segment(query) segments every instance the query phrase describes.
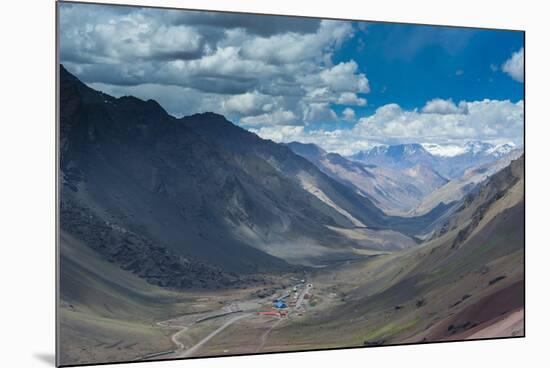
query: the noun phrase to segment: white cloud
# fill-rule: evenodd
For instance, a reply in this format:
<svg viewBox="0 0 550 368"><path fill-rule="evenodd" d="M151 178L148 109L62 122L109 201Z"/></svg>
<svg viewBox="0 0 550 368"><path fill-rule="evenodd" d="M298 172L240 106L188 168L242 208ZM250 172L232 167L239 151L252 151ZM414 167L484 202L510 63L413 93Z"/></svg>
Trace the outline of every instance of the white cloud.
<svg viewBox="0 0 550 368"><path fill-rule="evenodd" d="M421 109L423 113L444 114L450 114L467 113L467 105L463 102L461 102L458 107L451 99L445 100L440 98L436 98L427 102L425 106Z"/></svg>
<svg viewBox="0 0 550 368"><path fill-rule="evenodd" d="M264 61L269 63L278 64L294 63L322 56L330 47L339 45L352 33L352 28L350 23L337 21L323 20L320 25L319 29L316 33L302 34L290 32L283 34L274 35L270 37L249 37L241 41L240 45L244 58Z"/></svg>
<svg viewBox="0 0 550 368"><path fill-rule="evenodd" d="M360 119L354 127L347 129L326 130L320 129L315 130L297 129L282 126L274 127L266 127L254 130L259 136L281 142L300 141L306 143L314 143L328 151L341 153L346 155L381 144L409 143L438 144L452 150L470 140L481 140L495 143L512 142L518 146L523 146L523 100L516 103L506 100L481 100L483 101L462 102L458 105L456 113L427 113L416 110L405 110L396 104L389 104L378 108L374 114Z"/></svg>
<svg viewBox="0 0 550 368"><path fill-rule="evenodd" d="M116 97L131 95L145 100L152 99L163 102L162 106L176 116L179 117L186 115L188 111L192 110L197 112L218 111L222 111L223 107L222 105L224 100L220 99L220 95L209 93L202 93L194 89L179 86L156 84L142 84L134 86L121 86L99 83L91 83L90 87Z"/></svg>
<svg viewBox="0 0 550 368"><path fill-rule="evenodd" d="M71 7L63 6L61 10L60 24L62 32L61 37L62 54L66 55L70 59L78 59L85 62L93 62L115 63L123 61L128 62L153 59L167 59L197 55L201 52L203 38L194 28L182 25L165 25L155 18L147 16L140 12L133 12L116 16L98 8L89 13L77 7Z"/></svg>
<svg viewBox="0 0 550 368"><path fill-rule="evenodd" d="M235 122L248 125L305 124L320 119L331 121L337 118L330 105L364 106L368 101L361 95L369 92L368 79L353 59L333 65L332 55L356 31L352 22L329 20L304 20L296 21L292 18L270 17L255 18L228 14L211 14L153 9L63 4L60 11L61 62L87 84L101 85L104 90L116 91L118 95L138 93L142 99L154 98L172 114L187 115L207 109L226 115ZM178 99L167 91L177 91L195 101L176 103Z"/></svg>
<svg viewBox="0 0 550 368"><path fill-rule="evenodd" d="M464 107L453 113L448 111L444 114L402 110L398 105L394 104L384 106L378 109L374 115L360 119L354 130L360 135L404 141L440 141L475 139L488 140L507 138L518 140L522 140L523 124L523 102L513 103L508 100L485 100L472 102L463 102L458 105Z"/></svg>
<svg viewBox="0 0 550 368"><path fill-rule="evenodd" d="M212 54L203 56L199 59L189 60L176 60L166 63L164 70L171 77L181 81L183 84L188 83L185 79L205 76L214 77L218 76L220 78L224 76L233 78L238 75L261 77L269 76L274 74L278 71L276 67L268 64L252 60L243 60L240 55L240 50L238 47L228 46L228 47L216 49Z"/></svg>
<svg viewBox="0 0 550 368"><path fill-rule="evenodd" d="M247 92L243 94L234 95L230 96L227 100L222 103L224 110L228 112L235 112L244 115L259 115L257 114L268 112L273 109L275 100L272 96L268 96L255 91L251 92Z"/></svg>
<svg viewBox="0 0 550 368"><path fill-rule="evenodd" d="M292 24L292 18L272 17L249 23L250 17L237 19L227 14L206 16L202 13L119 7L99 7L63 4L60 16L61 34L61 61L87 83L116 96L131 94L145 99L154 98L170 112L179 116L206 111L218 112L266 137L279 141L296 140L318 144L329 151L349 153L381 143L409 142L446 143L468 139L506 139L521 144L523 133L523 103L490 100L454 103L450 100L434 99L419 110L403 110L397 103L380 107L373 115L361 118L353 128L330 130L312 130L303 126L314 122L353 121L357 119L351 106L364 106L367 102L364 94L370 92L369 80L353 59L334 65L332 55L355 31L353 23L344 21L314 21L306 27L303 20ZM502 70L518 81L523 81L523 48L502 65ZM332 108L335 104L343 106L342 115L338 117ZM288 23L284 28L279 22ZM263 22L271 22L268 28Z"/></svg>
<svg viewBox="0 0 550 368"><path fill-rule="evenodd" d="M266 113L254 116L249 116L245 117L240 120L241 124L250 126L257 125L284 125L296 122L298 118L292 111L284 110L278 110L270 113Z"/></svg>
<svg viewBox="0 0 550 368"><path fill-rule="evenodd" d="M327 103L311 103L305 105L303 111L303 120L305 123L318 122L327 122L336 120L337 116L335 112L331 109Z"/></svg>
<svg viewBox="0 0 550 368"><path fill-rule="evenodd" d="M364 106L367 104L367 100L363 98L359 98L355 93L349 92L345 92L340 95L336 101L336 103L343 105L351 105Z"/></svg>
<svg viewBox="0 0 550 368"><path fill-rule="evenodd" d="M304 143L313 143L330 152L334 152L346 155L350 155L358 151L368 149L380 143L376 141L368 139L357 139L354 135L353 130L349 129L344 129L331 131L321 130L307 130L302 126L267 126L250 130L265 139L270 139L276 142L288 143L294 141L298 141Z"/></svg>
<svg viewBox="0 0 550 368"><path fill-rule="evenodd" d="M522 47L521 49L513 53L511 57L502 65L502 71L509 75L513 79L519 82L524 83L524 48Z"/></svg>
<svg viewBox="0 0 550 368"><path fill-rule="evenodd" d="M273 126L249 129L264 139L269 139L278 142L288 143L294 141L305 142L304 137L304 126L294 126L284 125L280 126Z"/></svg>
<svg viewBox="0 0 550 368"><path fill-rule="evenodd" d="M346 108L342 111L343 119L347 121L351 121L355 120L355 111L351 108L347 107L349 108Z"/></svg>
<svg viewBox="0 0 550 368"><path fill-rule="evenodd" d="M358 64L353 60L346 62L342 62L329 69L326 69L321 72L320 77L324 85L329 87L336 92L353 92L368 93L370 89L368 80L364 74L358 72Z"/></svg>

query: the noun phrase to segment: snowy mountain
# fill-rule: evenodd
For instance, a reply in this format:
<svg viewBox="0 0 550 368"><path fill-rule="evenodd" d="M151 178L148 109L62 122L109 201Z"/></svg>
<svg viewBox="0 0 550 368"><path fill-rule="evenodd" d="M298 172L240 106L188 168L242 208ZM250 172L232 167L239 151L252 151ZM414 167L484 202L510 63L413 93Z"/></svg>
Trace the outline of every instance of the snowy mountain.
<svg viewBox="0 0 550 368"><path fill-rule="evenodd" d="M477 141L469 141L462 145L454 144L416 143L385 146L378 146L366 151L361 151L348 158L367 164L400 169L408 169L420 164L428 167L449 179L461 177L468 168L497 160L518 148L512 143L508 143L496 145L487 142Z"/></svg>
<svg viewBox="0 0 550 368"><path fill-rule="evenodd" d="M512 142L496 145L490 143L478 141L470 141L463 145L451 144L442 145L433 143L421 143L422 147L431 154L435 156L446 157L453 157L463 155L492 155L496 157L501 157L516 149L516 145Z"/></svg>
<svg viewBox="0 0 550 368"><path fill-rule="evenodd" d="M403 170L398 170L387 167L368 165L356 160L351 160L335 153L329 153L314 144L305 144L297 142L291 142L286 145L295 153L305 158L316 166L324 173L347 186L353 188L355 192L372 200L377 206L388 214L396 215L408 213L411 209L416 207L427 196L449 181L425 165L419 164ZM398 158L419 154L423 154L424 149L419 145L409 145L407 146L394 147L389 150L389 155ZM380 154L387 153L387 147L378 147L374 150Z"/></svg>

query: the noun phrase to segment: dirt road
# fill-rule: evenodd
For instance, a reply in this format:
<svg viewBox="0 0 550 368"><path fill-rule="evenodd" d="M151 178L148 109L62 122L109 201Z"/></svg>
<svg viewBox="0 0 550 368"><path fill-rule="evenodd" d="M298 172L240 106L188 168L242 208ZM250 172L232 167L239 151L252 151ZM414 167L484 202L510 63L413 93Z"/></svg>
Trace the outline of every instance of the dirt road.
<svg viewBox="0 0 550 368"><path fill-rule="evenodd" d="M237 321L246 317L253 315L252 313L248 313L240 315L231 318L227 321L221 326L217 329L208 335L192 347L180 353L176 353L173 358L183 358L191 356L195 353L205 344L211 339L225 329ZM175 336L185 331L184 329L173 335L173 339L176 344L183 346L183 344L177 340Z"/></svg>
<svg viewBox="0 0 550 368"><path fill-rule="evenodd" d="M279 319L260 337L260 342L255 352L257 353L261 351L267 341L269 334L275 327L283 321L283 319Z"/></svg>
<svg viewBox="0 0 550 368"><path fill-rule="evenodd" d="M256 314L252 310L257 310L261 304L256 301L244 301L237 303L233 303L217 311L191 317L187 316L167 321L156 323L160 326L171 328L181 328L170 337L177 348L174 352L169 354L171 358L183 358L192 356L196 353L215 336L234 323L244 318L249 317ZM229 319L221 326L209 334L193 346L187 349L179 338L193 325L208 319L224 317L230 314L237 314ZM261 337L256 352L261 351L265 344L271 331L281 323L284 319L278 319ZM290 308L289 312L295 311L301 308L305 295L312 289L309 283L302 290L297 300L294 308Z"/></svg>
<svg viewBox="0 0 550 368"><path fill-rule="evenodd" d="M309 284L306 286L305 286L298 298L295 309L298 310L303 302L305 296L309 291L311 288Z"/></svg>

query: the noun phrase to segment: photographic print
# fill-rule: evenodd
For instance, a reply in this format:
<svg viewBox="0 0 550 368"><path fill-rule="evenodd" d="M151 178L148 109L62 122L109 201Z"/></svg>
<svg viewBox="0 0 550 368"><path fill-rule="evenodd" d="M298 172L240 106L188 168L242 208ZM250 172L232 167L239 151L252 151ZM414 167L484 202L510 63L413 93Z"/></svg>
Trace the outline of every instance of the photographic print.
<svg viewBox="0 0 550 368"><path fill-rule="evenodd" d="M522 31L115 5L57 2L58 207L57 227L57 364L61 366L254 354L515 337L524 337L525 168L524 163L524 35Z"/></svg>

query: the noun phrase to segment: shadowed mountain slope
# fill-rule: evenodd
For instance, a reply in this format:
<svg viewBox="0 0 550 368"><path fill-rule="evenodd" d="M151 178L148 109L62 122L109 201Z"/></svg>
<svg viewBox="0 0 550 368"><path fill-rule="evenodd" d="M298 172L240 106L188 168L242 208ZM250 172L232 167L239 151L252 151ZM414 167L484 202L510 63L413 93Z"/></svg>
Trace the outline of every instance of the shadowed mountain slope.
<svg viewBox="0 0 550 368"><path fill-rule="evenodd" d="M308 259L331 254L347 254L355 241L342 235L333 229L369 228L399 230L413 235L425 224L421 221L389 217L374 205L372 201L323 173L314 165L285 146L264 140L249 132L232 124L221 115L206 113L178 119L167 114L158 103L127 96L116 98L89 88L61 67L60 76L60 163L62 214L61 228L71 234L81 231L80 239L95 239L94 243L103 244L103 240L90 233L104 228L106 233L136 234L137 242L118 249L105 249L100 253L111 256L117 253L113 260L125 265L129 258L143 253L137 244L152 244L182 257L182 263L199 262L215 266L212 275L219 275L221 283L227 277L215 270L244 273L292 269L291 263L308 264ZM167 275L163 267L176 267L153 262L144 270L133 271L149 275ZM88 217L93 218L97 226L85 226ZM156 280L160 283L171 284L169 280ZM71 212L71 222L64 214Z"/></svg>
<svg viewBox="0 0 550 368"><path fill-rule="evenodd" d="M484 330L523 310L524 304L524 195L524 161L522 156L484 182L453 216L454 226L421 246L374 259L346 270L342 269L341 284L329 283L330 290L339 294L341 303L297 326L290 326L283 334L271 334L273 345L289 339L297 344L309 344L322 343L326 346L369 346L404 343L474 338ZM503 336L520 336L524 334L522 318L510 332L505 332ZM320 284L329 280L320 273ZM502 336L495 332L486 337Z"/></svg>
<svg viewBox="0 0 550 368"><path fill-rule="evenodd" d="M358 193L369 198L386 213L391 215L404 214L415 208L426 196L449 181L424 164L419 163L406 169L396 169L350 160L336 153L329 153L314 144L305 144L297 142L286 144L297 154L307 159L328 175L353 189Z"/></svg>

